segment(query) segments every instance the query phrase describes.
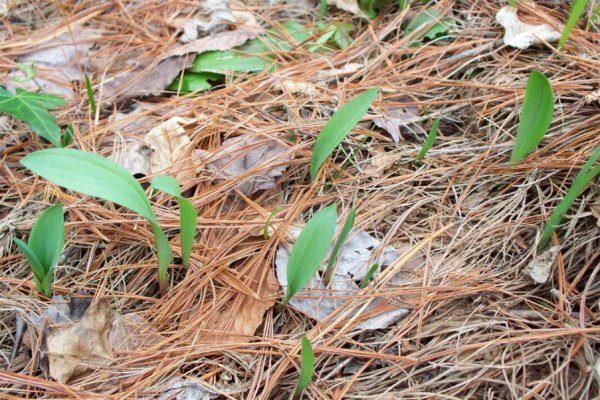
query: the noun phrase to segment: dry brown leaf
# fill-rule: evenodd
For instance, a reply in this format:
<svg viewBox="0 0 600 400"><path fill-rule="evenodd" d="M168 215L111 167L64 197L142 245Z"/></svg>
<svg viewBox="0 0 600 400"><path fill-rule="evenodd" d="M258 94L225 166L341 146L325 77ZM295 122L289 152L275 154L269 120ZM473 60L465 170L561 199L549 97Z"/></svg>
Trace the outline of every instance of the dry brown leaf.
<svg viewBox="0 0 600 400"><path fill-rule="evenodd" d="M178 46L169 50L163 58L168 58L176 56L180 56L192 53L199 54L207 51L226 50L243 45L247 40L255 38L257 36L257 32L240 28L239 30L223 32L219 33L193 41L182 46Z"/></svg>
<svg viewBox="0 0 600 400"><path fill-rule="evenodd" d="M299 94L303 94L310 97L317 97L321 96L321 91L313 84L309 82L305 82L289 80L284 80L276 84L277 89L278 89L285 93Z"/></svg>
<svg viewBox="0 0 600 400"><path fill-rule="evenodd" d="M327 4L334 6L344 11L350 12L357 16L361 17L368 18L364 12L360 8L357 0L327 0Z"/></svg>
<svg viewBox="0 0 600 400"><path fill-rule="evenodd" d="M371 165L374 169L375 173L380 174L390 167L402 158L402 156L397 154L387 154L383 153L385 154L380 154L376 156L371 159Z"/></svg>
<svg viewBox="0 0 600 400"><path fill-rule="evenodd" d="M553 246L539 254L529 263L525 269L525 271L532 279L537 284L543 284L547 282L550 277L552 268L559 250L560 250L560 246Z"/></svg>
<svg viewBox="0 0 600 400"><path fill-rule="evenodd" d="M157 330L147 321L141 316L134 312L118 317L113 321L108 340L110 347L115 354L124 353L142 349L142 348L154 345L161 341L163 338Z"/></svg>
<svg viewBox="0 0 600 400"><path fill-rule="evenodd" d="M361 69L364 68L364 64L358 63L349 63L340 68L326 69L317 72L317 79L321 81L328 81L338 79L342 76L349 75L355 73Z"/></svg>
<svg viewBox="0 0 600 400"><path fill-rule="evenodd" d="M224 141L221 149L213 152L201 151L196 152L199 158L208 162L207 169L215 172L217 179L225 180L235 178L248 172L258 167L265 166L256 173L250 176L238 185L239 190L246 195L250 195L260 190L271 188L275 186L275 178L279 177L288 166L280 163L289 161L289 156L277 157L287 149L280 142L273 140L267 140L256 137L235 137ZM270 165L274 163L280 164L276 166ZM275 159L272 163L268 162Z"/></svg>
<svg viewBox="0 0 600 400"><path fill-rule="evenodd" d="M87 371L95 366L100 366L112 358L108 341L108 334L112 325L113 313L104 299L90 306L84 316L78 321L57 329L50 333L46 341L48 353L50 376L61 383L65 383L72 377Z"/></svg>
<svg viewBox="0 0 600 400"><path fill-rule="evenodd" d="M271 268L267 268L266 276L263 281L259 283L262 271L257 271L253 277L249 286L251 290L256 291L259 299L241 292L231 301L227 305L223 310L208 321L205 329L212 331L219 331L213 334L209 333L204 336L203 340L208 342L243 341L248 341L262 322L264 313L275 304L274 297L278 293L279 287L275 275Z"/></svg>
<svg viewBox="0 0 600 400"><path fill-rule="evenodd" d="M403 127L410 132L414 134L421 133L425 133L425 132L420 124L415 122L408 122L411 120L419 117L420 115L419 109L415 106L411 105L406 105L408 106L387 109L383 112L383 116L375 119L373 121L376 126L385 130L391 135L395 143L399 142L401 135L401 127Z"/></svg>
<svg viewBox="0 0 600 400"><path fill-rule="evenodd" d="M152 150L147 145L137 142L132 144L128 144L122 152L116 152L109 158L114 161L125 169L134 176L139 175L149 176L151 173L151 168L150 161L152 154Z"/></svg>
<svg viewBox="0 0 600 400"><path fill-rule="evenodd" d="M550 26L546 24L537 25L531 24L521 21L518 17L516 7L504 6L496 15L496 20L505 30L505 34L503 38L504 43L509 46L521 49L526 49L533 45L542 44L545 42L554 42L558 40L562 34Z"/></svg>

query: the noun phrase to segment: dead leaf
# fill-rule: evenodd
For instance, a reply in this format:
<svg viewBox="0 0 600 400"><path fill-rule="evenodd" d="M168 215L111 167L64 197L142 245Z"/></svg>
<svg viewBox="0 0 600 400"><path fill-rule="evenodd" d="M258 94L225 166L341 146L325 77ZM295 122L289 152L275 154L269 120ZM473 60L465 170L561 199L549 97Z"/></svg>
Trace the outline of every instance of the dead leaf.
<svg viewBox="0 0 600 400"><path fill-rule="evenodd" d="M67 326L54 330L47 338L47 344L50 376L61 383L65 383L72 377L87 371L95 366L100 366L112 358L108 341L108 334L112 325L113 313L104 299L90 306L85 314L79 321L67 324Z"/></svg>
<svg viewBox="0 0 600 400"><path fill-rule="evenodd" d="M321 94L321 90L317 89L315 85L309 82L305 82L289 80L287 79L277 83L276 86L279 90L285 93L298 94L303 94L310 97L319 97Z"/></svg>
<svg viewBox="0 0 600 400"><path fill-rule="evenodd" d="M556 259L557 254L560 249L560 246L553 246L543 252L535 257L528 265L525 269L525 272L532 278L535 283L539 284L543 284L547 282L550 276L551 270L554 263Z"/></svg>
<svg viewBox="0 0 600 400"><path fill-rule="evenodd" d="M216 178L222 180L233 179L243 175L247 175L238 186L239 190L246 195L250 195L260 190L272 188L275 186L275 179L283 174L287 167L284 163L290 160L289 156L277 157L286 151L286 147L277 141L254 137L236 137L225 140L221 148L213 152L197 151L199 158L208 163L205 168L216 173Z"/></svg>
<svg viewBox="0 0 600 400"><path fill-rule="evenodd" d="M415 105L408 105L407 106L387 109L383 112L383 116L375 119L373 121L376 126L388 132L392 137L395 143L397 144L401 137L401 127L402 127L414 135L426 133L419 122L409 122L412 120L420 117L420 111Z"/></svg>
<svg viewBox="0 0 600 400"><path fill-rule="evenodd" d="M398 154L389 154L383 153L385 154L381 154L374 156L371 160L371 165L374 169L375 173L380 174L390 167L402 158L402 156Z"/></svg>
<svg viewBox="0 0 600 400"><path fill-rule="evenodd" d="M143 397L142 400L210 400L219 397L219 394L210 389L199 380L194 380L178 377L171 379L164 383L151 387L146 391L157 393L157 394L150 397Z"/></svg>
<svg viewBox="0 0 600 400"><path fill-rule="evenodd" d="M134 176L138 175L151 176L151 164L150 160L152 155L152 149L142 143L137 142L132 144L128 144L123 151L113 153L110 158L112 160L121 166Z"/></svg>
<svg viewBox="0 0 600 400"><path fill-rule="evenodd" d="M57 36L53 36L48 40L32 50L24 56L19 57L19 62L25 64L34 64L36 68L35 80L29 80L18 83L9 80L9 90L18 87L32 91L40 90L44 92L64 96L73 96L72 81L83 81L89 57L89 52L97 35L87 31L72 30L71 32L64 33ZM11 76L21 76L22 72L12 71Z"/></svg>
<svg viewBox="0 0 600 400"><path fill-rule="evenodd" d="M344 11L350 12L359 17L368 18L368 17L360 8L357 0L327 0L327 5L331 5L336 7Z"/></svg>
<svg viewBox="0 0 600 400"><path fill-rule="evenodd" d="M267 268L265 280L259 283L262 271L257 270L253 277L249 286L251 290L256 291L259 299L241 292L231 301L227 305L221 312L208 320L205 329L211 331L219 331L213 334L209 333L202 337L203 341L208 342L225 342L229 341L242 342L248 341L250 336L254 335L257 328L262 324L264 313L275 304L275 296L279 289L276 277L271 268Z"/></svg>
<svg viewBox="0 0 600 400"><path fill-rule="evenodd" d="M247 40L255 38L257 36L257 32L240 28L239 30L223 32L209 36L187 43L186 45L180 46L170 49L162 59L176 56L180 56L192 53L199 54L207 51L226 50L243 45Z"/></svg>
<svg viewBox="0 0 600 400"><path fill-rule="evenodd" d="M504 43L509 46L521 49L526 49L533 45L542 44L545 42L554 42L559 40L562 34L547 24L536 25L527 23L522 21L518 18L516 7L504 6L496 15L496 21L505 28L505 34L503 38Z"/></svg>
<svg viewBox="0 0 600 400"><path fill-rule="evenodd" d="M369 269L375 262L379 263L380 267L374 276L378 275L381 268L390 265L404 253L410 250L409 248L398 250L391 246L386 246L377 258L374 253L381 245L380 241L363 231L353 231L342 248L330 287L326 288L319 274L316 274L306 287L293 297L289 304L304 314L318 321L322 321L352 299L359 289L358 285ZM374 299L364 312L372 316L363 320L355 329L361 330L382 329L399 320L408 313L408 309L383 299ZM275 261L278 281L283 288L287 287L287 268L289 253L285 246L280 245L277 252ZM413 270L425 262L421 255L416 255L404 268ZM291 235L294 240L299 236L301 229L291 229ZM324 260L320 270L325 271L328 260ZM393 280L397 282L403 280L399 276Z"/></svg>
<svg viewBox="0 0 600 400"><path fill-rule="evenodd" d="M342 76L352 74L364 68L364 65L360 63L349 63L340 68L326 69L317 72L317 79L325 82L333 80L338 79Z"/></svg>
<svg viewBox="0 0 600 400"><path fill-rule="evenodd" d="M163 338L157 330L147 321L141 316L134 312L118 317L113 321L111 329L109 333L108 342L110 347L115 354L123 353L140 350L146 347L154 345L161 341Z"/></svg>

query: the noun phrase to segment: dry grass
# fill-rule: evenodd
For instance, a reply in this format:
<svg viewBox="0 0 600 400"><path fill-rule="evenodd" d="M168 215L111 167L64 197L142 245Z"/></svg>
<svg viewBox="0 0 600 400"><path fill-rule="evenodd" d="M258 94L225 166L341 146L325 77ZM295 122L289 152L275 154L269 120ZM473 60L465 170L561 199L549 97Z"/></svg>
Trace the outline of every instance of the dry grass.
<svg viewBox="0 0 600 400"><path fill-rule="evenodd" d="M147 114L159 117L209 115L209 120L189 131L195 149L215 149L226 138L239 135L276 138L287 144L292 161L277 187L249 197L236 194L235 181L216 182L209 171L201 170L196 181L187 186L190 200L200 209L199 231L189 271L171 270L171 293L159 299L151 227L122 208L64 190L28 173L17 162L25 155L45 146L20 123L1 137L0 280L1 365L0 390L7 398L139 398L152 386L177 374L201 380L230 398L285 399L293 391L298 375L299 338L304 333L314 342L317 374L305 398L390 399L593 399L599 394L591 369L600 356L599 228L589 210L596 198L597 186L582 194L561 226L560 250L550 282L536 287L522 270L534 256L536 238L581 165L600 144L600 103L584 99L600 85L600 33L575 30L563 55L557 56L551 48L522 51L504 47L494 16L501 5L496 1L439 1L437 7L457 21L448 41L412 48L398 29L419 7L401 14L389 12L372 22L358 21L353 46L319 56L300 49L279 55L280 70L230 80L225 87L197 96L149 98ZM399 324L386 330L356 334L337 314L323 322L312 321L290 308L278 313L269 309L253 340L225 343L203 341L207 320L240 293L252 293L251 278L265 276L282 236L281 231L265 242L258 235L269 212L280 205L286 208L275 220L287 225L334 200L342 210L357 208L357 225L390 244L422 245L428 263L410 275L401 286L362 290L345 308L360 307L375 296L406 299L412 312ZM13 341L14 317L42 308L27 266L10 239L27 233L40 210L58 200L68 209L66 254L56 272L55 293L68 294L81 289L97 298L108 298L116 311L141 313L164 335L163 342L121 357L105 367L63 386L47 377L31 363L7 368ZM154 57L176 42L173 20L193 12L190 2L53 2L23 2L14 8L15 18L3 20L0 64L6 72L16 57L51 31L64 27L64 20L84 23L104 35L93 51L101 70L115 68L118 53L135 50L140 59ZM375 131L352 160L348 156L369 131L357 127L321 175L321 181L311 185L308 176L311 145L333 109L364 89L377 86L383 89L372 108L379 114L408 101L430 114L421 120L427 130L433 118L442 117L438 139L421 166L413 163L425 136L406 135L396 146L384 131ZM508 164L527 76L533 68L544 72L553 83L557 107L551 129L539 150L517 165ZM95 122L88 116L84 89L59 114L59 123L75 122L76 146L108 156L124 143L114 137L118 126L109 122L109 114L130 104L98 102L105 110ZM364 69L323 86L323 99L280 92L275 85L283 79L317 83L317 71L350 62L364 63ZM307 14L290 5L245 5L265 27L290 18L303 22L315 21L317 10ZM557 25L567 17L567 5L554 1L518 2L523 18ZM173 234L178 225L177 209L165 197L154 208L162 226ZM372 157L384 151L399 156L398 162L379 176L369 167ZM328 19L348 19L350 15L329 10ZM284 139L291 134L297 135L294 144Z"/></svg>

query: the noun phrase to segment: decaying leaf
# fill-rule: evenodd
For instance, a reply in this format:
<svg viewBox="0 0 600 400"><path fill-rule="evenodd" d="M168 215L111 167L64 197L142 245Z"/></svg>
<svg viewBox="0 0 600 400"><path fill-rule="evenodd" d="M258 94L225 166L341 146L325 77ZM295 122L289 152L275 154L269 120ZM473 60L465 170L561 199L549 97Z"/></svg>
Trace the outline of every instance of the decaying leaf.
<svg viewBox="0 0 600 400"><path fill-rule="evenodd" d="M518 17L516 7L504 6L496 15L496 21L505 28L505 34L503 38L505 44L520 49L526 49L533 45L541 44L544 42L554 42L559 40L561 33L550 26L546 24L537 25L531 24L521 21Z"/></svg>
<svg viewBox="0 0 600 400"><path fill-rule="evenodd" d="M326 318L352 299L359 289L359 283L374 263L379 263L380 269L390 265L405 252L409 249L402 252L391 246L386 246L378 257L374 255L381 245L380 241L363 231L353 231L343 246L340 253L330 288L325 287L319 274L316 274L306 287L290 300L290 305L310 317L320 321ZM362 320L356 327L357 330L363 330L382 329L399 320L408 313L407 309L383 299L375 299L364 312L372 316ZM287 276L286 272L289 255L288 249L284 245L280 245L277 252L275 261L278 280L282 287L287 287ZM424 262L423 256L419 255L411 259L405 268L414 270ZM291 229L291 238L298 239L301 229ZM324 271L327 264L326 259L319 270ZM402 277L396 276L393 282L400 282Z"/></svg>
<svg viewBox="0 0 600 400"><path fill-rule="evenodd" d="M141 316L135 312L116 317L112 324L108 339L109 346L115 354L125 353L142 349L146 347L154 345L163 339L159 332L147 321Z"/></svg>
<svg viewBox="0 0 600 400"><path fill-rule="evenodd" d="M219 397L219 394L211 390L200 381L199 381L178 377L171 379L164 383L152 387L148 389L148 392L152 392L158 394L150 397L142 397L143 400L210 400Z"/></svg>
<svg viewBox="0 0 600 400"><path fill-rule="evenodd" d="M550 276L551 270L554 263L556 259L557 254L560 249L560 246L553 246L543 252L535 257L528 265L525 269L525 272L532 278L535 283L539 284L543 284L547 282Z"/></svg>
<svg viewBox="0 0 600 400"><path fill-rule="evenodd" d="M91 32L75 30L52 37L25 55L19 58L19 62L25 64L35 64L37 72L34 80L27 80L17 83L10 81L9 88L13 85L27 90L34 91L40 90L45 93L67 96L73 96L72 81L83 81L89 57L89 51L92 47L95 36ZM17 76L22 74L14 70L11 76Z"/></svg>
<svg viewBox="0 0 600 400"><path fill-rule="evenodd" d="M350 12L359 17L368 18L365 13L361 9L357 0L327 0L327 4L334 6L344 11Z"/></svg>
<svg viewBox="0 0 600 400"><path fill-rule="evenodd" d="M104 364L111 359L111 353L108 341L108 335L112 325L113 313L104 299L90 306L83 317L78 321L57 329L50 333L46 341L48 353L50 376L59 382L65 383L72 377L93 368Z"/></svg>
<svg viewBox="0 0 600 400"><path fill-rule="evenodd" d="M363 68L364 68L364 64L358 63L349 63L340 68L326 69L317 72L317 79L325 82L341 78L343 76L349 75L355 73Z"/></svg>
<svg viewBox="0 0 600 400"><path fill-rule="evenodd" d="M398 143L401 137L401 127L414 135L421 134L426 134L426 132L418 122L410 122L421 115L417 107L413 105L408 105L403 107L393 108L388 109L383 112L383 116L375 119L373 121L376 126L388 132L392 137L395 143Z"/></svg>
<svg viewBox="0 0 600 400"><path fill-rule="evenodd" d="M289 156L279 156L286 151L286 147L277 141L255 137L236 137L225 140L221 148L213 152L197 151L198 157L207 163L206 168L214 172L217 179L224 180L233 179L243 175L247 175L238 186L239 190L246 195L250 195L260 190L271 188L275 186L275 178L281 176L287 167L286 162L290 160Z"/></svg>
<svg viewBox="0 0 600 400"><path fill-rule="evenodd" d="M374 170L376 174L381 174L387 169L402 158L402 156L398 154L390 154L384 153L374 156L371 160L371 166Z"/></svg>
<svg viewBox="0 0 600 400"><path fill-rule="evenodd" d="M301 94L312 97L318 97L322 94L320 90L313 84L309 82L294 81L287 79L277 83L276 87L280 90L285 93L297 94Z"/></svg>
<svg viewBox="0 0 600 400"><path fill-rule="evenodd" d="M111 155L110 159L114 161L135 176L142 175L147 176L151 175L151 166L150 161L152 154L152 150L145 143L135 142L134 143L126 145L123 151L116 152Z"/></svg>
<svg viewBox="0 0 600 400"><path fill-rule="evenodd" d="M217 331L213 334L209 333L201 337L203 342L223 342L230 341L241 342L248 341L250 336L254 335L255 331L262 324L264 313L275 304L275 296L279 289L279 285L271 268L267 268L264 280L261 276L262 271L257 271L253 277L249 286L251 290L256 291L259 298L259 300L247 294L241 292L232 299L221 312L208 320L205 329L209 331Z"/></svg>

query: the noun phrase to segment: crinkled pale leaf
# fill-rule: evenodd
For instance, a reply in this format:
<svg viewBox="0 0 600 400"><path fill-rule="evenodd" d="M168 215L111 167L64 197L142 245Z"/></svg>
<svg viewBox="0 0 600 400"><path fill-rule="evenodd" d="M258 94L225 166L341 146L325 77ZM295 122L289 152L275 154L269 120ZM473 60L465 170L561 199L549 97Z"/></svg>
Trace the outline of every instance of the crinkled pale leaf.
<svg viewBox="0 0 600 400"><path fill-rule="evenodd" d="M171 379L165 383L150 387L147 391L154 394L148 397L139 397L143 400L211 400L221 396L218 394L211 390L207 385L203 385L201 381L197 378L191 379L177 377Z"/></svg>
<svg viewBox="0 0 600 400"><path fill-rule="evenodd" d="M36 133L49 141L57 147L61 145L60 141L61 133L60 127L56 123L56 119L48 110L64 105L64 101L62 98L48 94L29 92L18 88L15 95L0 86L0 111L9 114L18 119L24 122Z"/></svg>
<svg viewBox="0 0 600 400"><path fill-rule="evenodd" d="M390 108L383 111L382 116L375 119L373 121L376 126L388 132L393 139L395 143L398 143L401 137L401 128L415 135L425 132L419 122L410 122L420 116L419 110L416 106L410 105L402 107Z"/></svg>
<svg viewBox="0 0 600 400"><path fill-rule="evenodd" d="M357 72L365 67L364 64L358 63L349 63L340 68L327 69L323 70L317 72L317 79L323 81L327 81L336 80L343 76L351 75Z"/></svg>
<svg viewBox="0 0 600 400"><path fill-rule="evenodd" d="M519 19L517 15L517 9L509 6L504 6L496 15L496 21L506 30L503 39L504 43L509 46L521 49L526 49L533 45L541 44L544 42L554 42L559 40L562 34L547 24L536 25L524 22Z"/></svg>
<svg viewBox="0 0 600 400"><path fill-rule="evenodd" d="M108 342L109 346L114 353L130 354L135 351L140 351L148 347L155 345L164 339L160 332L138 313L133 312L120 316L117 315L114 320L108 336Z"/></svg>
<svg viewBox="0 0 600 400"><path fill-rule="evenodd" d="M235 137L224 141L221 148L213 152L201 151L197 153L200 158L207 163L206 168L215 173L217 179L226 180L233 179L245 174L248 175L238 185L239 190L246 195L250 195L260 190L271 188L275 186L275 178L279 177L287 168L288 156L281 156L287 148L278 141L256 137Z"/></svg>
<svg viewBox="0 0 600 400"><path fill-rule="evenodd" d="M327 4L334 6L344 11L346 11L360 17L367 18L367 16L361 9L358 3L358 0L326 0Z"/></svg>
<svg viewBox="0 0 600 400"><path fill-rule="evenodd" d="M147 176L151 175L151 168L150 161L152 154L152 150L145 144L137 142L126 146L121 152L115 153L109 158L114 161L126 170L132 175L142 175Z"/></svg>
<svg viewBox="0 0 600 400"><path fill-rule="evenodd" d="M526 272L536 284L543 284L547 282L550 276L553 265L556 259L557 254L560 249L560 246L554 246L549 248L540 254L539 254L529 263L525 269Z"/></svg>
<svg viewBox="0 0 600 400"><path fill-rule="evenodd" d="M214 32L226 30L229 25L235 23L236 20L230 8L230 0L205 0L200 3L199 16L190 20L185 22L183 26L184 32L180 40L185 43L198 39L199 33Z"/></svg>
<svg viewBox="0 0 600 400"><path fill-rule="evenodd" d="M382 268L390 265L404 253L411 251L408 247L398 250L391 246L386 246L379 257L375 257L375 251L381 251L381 242L363 231L352 231L342 248L330 287L326 288L319 274L315 274L306 287L290 300L290 305L311 318L321 321L341 308L357 294L359 289L358 285L373 264L378 263ZM361 321L355 328L360 330L382 329L396 322L408 313L407 309L383 299L375 299L364 312L374 315ZM289 253L285 246L280 245L277 252L275 262L278 281L283 287L287 286L286 271L289 259ZM408 261L404 268L409 270L419 268L425 261L420 254ZM292 229L292 238L297 238L301 229ZM326 268L326 260L318 267L323 272ZM392 281L397 282L403 281L399 273ZM374 275L379 275L381 268ZM349 315L349 319L355 316Z"/></svg>
<svg viewBox="0 0 600 400"><path fill-rule="evenodd" d="M102 300L90 306L84 316L78 321L57 329L50 333L46 341L47 345L50 376L61 383L65 383L72 377L87 371L95 367L103 366L112 358L110 348L108 344L108 335L112 326L113 314L106 301Z"/></svg>

